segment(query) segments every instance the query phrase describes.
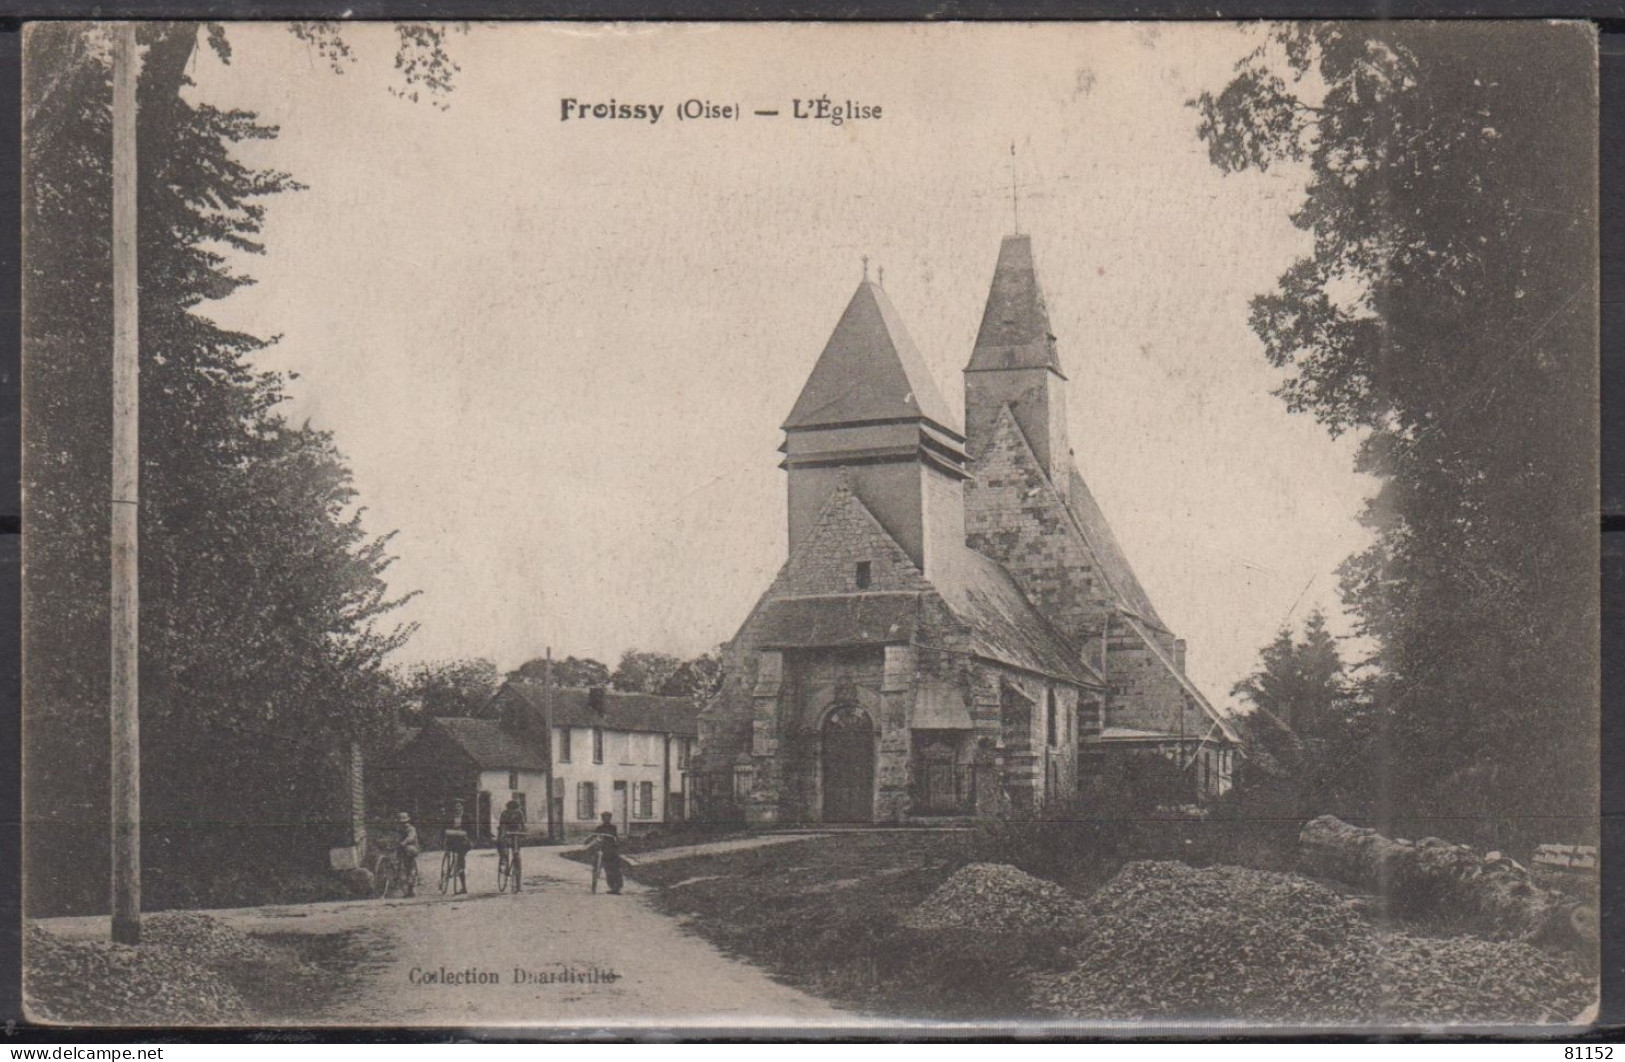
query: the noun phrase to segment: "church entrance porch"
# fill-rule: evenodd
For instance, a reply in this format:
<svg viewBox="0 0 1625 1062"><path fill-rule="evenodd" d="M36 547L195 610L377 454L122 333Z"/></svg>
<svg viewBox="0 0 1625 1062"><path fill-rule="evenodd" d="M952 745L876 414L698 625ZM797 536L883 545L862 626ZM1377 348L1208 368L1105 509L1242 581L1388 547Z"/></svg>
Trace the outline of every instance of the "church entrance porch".
<svg viewBox="0 0 1625 1062"><path fill-rule="evenodd" d="M821 733L822 820L826 822L872 822L874 818L874 794L876 739L874 724L866 712L854 705L842 705L832 710L824 722Z"/></svg>

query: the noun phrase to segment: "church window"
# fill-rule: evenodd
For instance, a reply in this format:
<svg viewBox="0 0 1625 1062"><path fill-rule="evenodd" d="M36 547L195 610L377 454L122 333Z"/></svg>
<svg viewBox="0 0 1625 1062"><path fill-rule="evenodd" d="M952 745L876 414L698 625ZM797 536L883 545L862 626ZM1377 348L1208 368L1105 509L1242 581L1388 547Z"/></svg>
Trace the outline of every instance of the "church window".
<svg viewBox="0 0 1625 1062"><path fill-rule="evenodd" d="M855 580L857 589L862 590L870 587L872 580L872 566L870 561L861 561L856 564Z"/></svg>

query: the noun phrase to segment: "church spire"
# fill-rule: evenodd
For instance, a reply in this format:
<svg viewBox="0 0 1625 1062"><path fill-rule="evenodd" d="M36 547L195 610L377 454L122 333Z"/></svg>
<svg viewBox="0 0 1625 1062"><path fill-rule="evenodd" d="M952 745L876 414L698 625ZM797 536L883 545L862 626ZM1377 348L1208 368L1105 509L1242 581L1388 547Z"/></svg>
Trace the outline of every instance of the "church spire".
<svg viewBox="0 0 1625 1062"><path fill-rule="evenodd" d="M1067 429L1067 383L1060 362L1042 290L1036 275L1030 236L1017 234L1004 237L973 352L964 371L967 451L975 459L990 446L1003 408L1010 407L1024 436L1058 492L1065 496L1070 485L1071 453Z"/></svg>
<svg viewBox="0 0 1625 1062"><path fill-rule="evenodd" d="M818 360L783 428L789 430L882 420L923 418L958 435L958 422L884 290L868 279L865 259L865 278L859 285Z"/></svg>
<svg viewBox="0 0 1625 1062"><path fill-rule="evenodd" d="M1017 234L1004 237L972 357L965 371L1043 368L1063 376L1043 294L1036 277L1030 236Z"/></svg>
<svg viewBox="0 0 1625 1062"><path fill-rule="evenodd" d="M789 543L792 554L810 536L831 492L841 486L851 490L927 576L963 550L964 530L960 483L966 478L964 440L957 421L884 290L866 278L859 285L826 344L783 427L789 498Z"/></svg>

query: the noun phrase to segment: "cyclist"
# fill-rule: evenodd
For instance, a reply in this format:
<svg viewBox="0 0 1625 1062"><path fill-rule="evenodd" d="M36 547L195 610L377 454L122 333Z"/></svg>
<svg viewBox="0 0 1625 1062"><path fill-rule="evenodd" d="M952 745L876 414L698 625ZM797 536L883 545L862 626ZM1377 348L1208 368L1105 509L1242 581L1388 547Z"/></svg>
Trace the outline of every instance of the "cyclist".
<svg viewBox="0 0 1625 1062"><path fill-rule="evenodd" d="M403 895L409 897L414 894L416 875L416 859L422 849L416 828L411 822L409 813L402 811L397 814L398 828L398 835L396 840L399 864L403 883Z"/></svg>
<svg viewBox="0 0 1625 1062"><path fill-rule="evenodd" d="M505 867L511 857L517 860L519 844L526 828L525 816L516 799L510 799L499 817L498 843L500 864ZM514 892L520 891L520 883L516 880L514 884Z"/></svg>
<svg viewBox="0 0 1625 1062"><path fill-rule="evenodd" d="M453 860L451 875L455 882L454 895L467 893L466 872L466 857L471 847L468 818L462 800L455 800L444 830L444 848Z"/></svg>

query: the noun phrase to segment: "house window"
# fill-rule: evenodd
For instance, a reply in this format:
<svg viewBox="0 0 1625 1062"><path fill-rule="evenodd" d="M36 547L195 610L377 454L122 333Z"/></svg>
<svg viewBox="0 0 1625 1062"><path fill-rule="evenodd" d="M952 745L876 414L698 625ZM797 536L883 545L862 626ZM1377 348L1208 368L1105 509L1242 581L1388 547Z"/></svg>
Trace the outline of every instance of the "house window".
<svg viewBox="0 0 1625 1062"><path fill-rule="evenodd" d="M516 791L519 789L519 772L516 770L509 770L508 789Z"/></svg>
<svg viewBox="0 0 1625 1062"><path fill-rule="evenodd" d="M870 587L872 580L872 566L870 561L861 561L856 564L855 580L857 589L862 590Z"/></svg>
<svg viewBox="0 0 1625 1062"><path fill-rule="evenodd" d="M592 757L593 763L600 764L604 762L604 736L602 728L593 728L592 733Z"/></svg>
<svg viewBox="0 0 1625 1062"><path fill-rule="evenodd" d="M578 820L593 820L596 816L596 785L592 782L580 782L577 786L577 803L576 816Z"/></svg>
<svg viewBox="0 0 1625 1062"><path fill-rule="evenodd" d="M1048 746L1053 747L1058 746L1058 709L1054 690L1052 689L1048 692L1046 718L1046 740Z"/></svg>
<svg viewBox="0 0 1625 1062"><path fill-rule="evenodd" d="M566 763L571 762L571 740L572 732L569 727L562 727L559 732L559 762Z"/></svg>
<svg viewBox="0 0 1625 1062"><path fill-rule="evenodd" d="M634 812L635 817L647 819L653 817L654 811L654 782L644 781L638 784Z"/></svg>
<svg viewBox="0 0 1625 1062"><path fill-rule="evenodd" d="M676 739L676 768L679 770L685 770L689 769L690 753L689 742L685 739Z"/></svg>

